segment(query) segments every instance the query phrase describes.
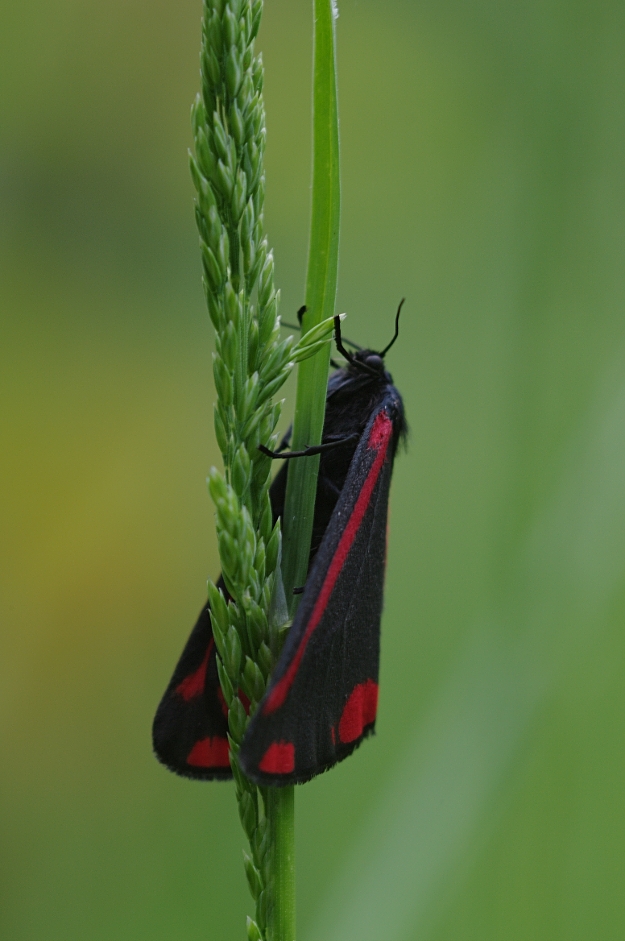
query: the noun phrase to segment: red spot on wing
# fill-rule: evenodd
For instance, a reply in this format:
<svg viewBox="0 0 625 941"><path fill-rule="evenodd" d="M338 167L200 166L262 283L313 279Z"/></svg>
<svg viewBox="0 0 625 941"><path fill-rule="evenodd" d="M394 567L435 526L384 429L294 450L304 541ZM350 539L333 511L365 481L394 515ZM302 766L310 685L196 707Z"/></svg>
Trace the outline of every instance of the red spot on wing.
<svg viewBox="0 0 625 941"><path fill-rule="evenodd" d="M193 747L187 758L187 764L196 767L203 767L207 768L216 767L230 767L229 754L229 745L226 738L217 736L203 739L196 742Z"/></svg>
<svg viewBox="0 0 625 941"><path fill-rule="evenodd" d="M247 715L249 715L250 709L251 704L249 699L245 693L239 688L238 692L238 696L242 704Z"/></svg>
<svg viewBox="0 0 625 941"><path fill-rule="evenodd" d="M342 743L352 742L359 738L367 726L374 722L377 710L378 694L378 684L370 679L365 682L357 685L353 690L343 710L338 726L339 738Z"/></svg>
<svg viewBox="0 0 625 941"><path fill-rule="evenodd" d="M306 647L313 632L321 620L337 580L351 548L370 502L375 486L385 459L388 447L393 431L393 425L385 410L381 410L374 421L368 440L368 447L378 452L362 487L351 515L341 537L305 631L298 648L286 672L277 682L269 694L263 709L264 715L273 712L282 705L295 678Z"/></svg>
<svg viewBox="0 0 625 941"><path fill-rule="evenodd" d="M211 638L204 658L198 669L188 676L177 686L176 691L187 701L203 692L205 686L206 672L208 663L214 644L214 639Z"/></svg>
<svg viewBox="0 0 625 941"><path fill-rule="evenodd" d="M294 770L295 764L295 751L293 742L281 741L279 742L273 742L266 751L259 765L259 769L265 773L276 774L285 774L290 773Z"/></svg>

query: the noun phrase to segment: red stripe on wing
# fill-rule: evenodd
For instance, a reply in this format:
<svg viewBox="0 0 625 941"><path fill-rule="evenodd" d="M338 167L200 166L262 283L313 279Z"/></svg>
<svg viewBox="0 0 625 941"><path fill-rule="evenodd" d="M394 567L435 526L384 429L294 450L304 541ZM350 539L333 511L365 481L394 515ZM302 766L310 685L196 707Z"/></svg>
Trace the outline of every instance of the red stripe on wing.
<svg viewBox="0 0 625 941"><path fill-rule="evenodd" d="M176 688L176 692L180 694L186 702L192 698L200 694L204 691L207 666L214 644L214 639L211 638L204 658L198 669L191 674L184 678Z"/></svg>
<svg viewBox="0 0 625 941"><path fill-rule="evenodd" d="M335 585L364 517L386 456L388 445L393 433L393 425L385 410L381 410L376 417L368 439L368 447L378 452L362 487L351 515L341 537L305 631L298 648L287 670L270 692L263 708L263 714L268 714L279 708L284 702L295 677L309 640L322 618Z"/></svg>

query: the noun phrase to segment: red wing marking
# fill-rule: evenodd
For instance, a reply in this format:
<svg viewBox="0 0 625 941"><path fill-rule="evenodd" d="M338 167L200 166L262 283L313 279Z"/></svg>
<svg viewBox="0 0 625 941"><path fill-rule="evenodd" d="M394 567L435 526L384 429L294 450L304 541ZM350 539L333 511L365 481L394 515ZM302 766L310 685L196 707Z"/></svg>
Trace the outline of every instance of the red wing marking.
<svg viewBox="0 0 625 941"><path fill-rule="evenodd" d="M246 694L239 688L238 692L238 696L244 708L247 715L249 716L250 709L251 705L250 701Z"/></svg>
<svg viewBox="0 0 625 941"><path fill-rule="evenodd" d="M377 710L378 692L378 684L369 678L366 682L357 685L353 690L343 710L338 727L339 736L341 743L349 743L359 738L366 727L374 722Z"/></svg>
<svg viewBox="0 0 625 941"><path fill-rule="evenodd" d="M385 410L381 410L376 417L371 430L368 441L368 449L378 450L383 446L385 450L392 432L392 423Z"/></svg>
<svg viewBox="0 0 625 941"><path fill-rule="evenodd" d="M229 744L226 738L216 736L212 738L207 738L197 741L193 747L186 760L189 765L196 767L203 767L207 768L216 767L230 767L229 754Z"/></svg>
<svg viewBox="0 0 625 941"><path fill-rule="evenodd" d="M282 705L294 680L305 650L312 634L321 620L330 598L332 592L364 517L386 456L387 448L393 432L393 425L385 411L381 410L376 417L369 436L368 447L378 451L357 499L356 503L338 544L300 644L286 672L277 682L269 694L263 709L264 715L273 712Z"/></svg>
<svg viewBox="0 0 625 941"><path fill-rule="evenodd" d="M293 772L295 765L295 751L293 742L281 741L279 742L273 742L266 751L258 767L262 772L274 774L287 774Z"/></svg>
<svg viewBox="0 0 625 941"><path fill-rule="evenodd" d="M214 638L211 638L204 658L198 669L188 676L176 687L176 691L187 701L203 692L205 686L206 672L208 663L214 644Z"/></svg>

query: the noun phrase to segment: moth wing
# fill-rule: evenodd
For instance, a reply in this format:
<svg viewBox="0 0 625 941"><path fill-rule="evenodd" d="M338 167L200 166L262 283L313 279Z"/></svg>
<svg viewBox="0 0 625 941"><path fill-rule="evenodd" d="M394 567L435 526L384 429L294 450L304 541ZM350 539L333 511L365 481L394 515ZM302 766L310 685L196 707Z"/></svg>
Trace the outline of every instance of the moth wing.
<svg viewBox="0 0 625 941"><path fill-rule="evenodd" d="M158 759L171 770L186 777L202 779L226 779L232 777L227 736L227 709L221 690L217 673L216 656L208 604L201 611L157 710L153 724L153 748Z"/></svg>
<svg viewBox="0 0 625 941"><path fill-rule="evenodd" d="M267 691L249 725L239 755L240 765L249 777L261 785L282 785L304 782L348 756L374 728L377 707L380 623L382 607L388 499L394 452L394 395L389 393L372 414L353 457L344 486L308 576L303 596Z"/></svg>
<svg viewBox="0 0 625 941"><path fill-rule="evenodd" d="M186 777L207 780L232 778L227 737L227 707L220 687L209 605L205 604L184 648L173 675L157 709L152 728L153 748L158 760L174 772ZM270 489L270 496L274 521L283 511L286 482L286 467L276 475ZM221 577L217 585L225 592L225 586Z"/></svg>

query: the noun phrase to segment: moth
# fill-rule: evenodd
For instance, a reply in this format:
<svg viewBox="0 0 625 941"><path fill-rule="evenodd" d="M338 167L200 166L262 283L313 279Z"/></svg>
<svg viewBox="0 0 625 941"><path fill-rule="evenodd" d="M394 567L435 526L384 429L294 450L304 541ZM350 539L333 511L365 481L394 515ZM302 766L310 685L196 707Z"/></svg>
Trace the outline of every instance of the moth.
<svg viewBox="0 0 625 941"><path fill-rule="evenodd" d="M388 497L395 454L407 431L402 400L383 361L398 335L400 304L396 316L394 337L382 352L359 348L348 352L341 338L339 317L335 319L337 348L347 362L332 373L328 383L322 444L299 452L267 452L271 457L286 459L269 490L275 520L283 514L289 458L306 459L309 455L320 454L320 461L308 574L297 611L264 696L249 723L238 756L243 772L260 785L279 786L305 782L345 758L374 730L377 710L381 615L385 568ZM232 776L227 735L227 708L219 683L208 604L201 611L158 708L153 725L153 745L157 758L174 772L192 779L227 779Z"/></svg>

